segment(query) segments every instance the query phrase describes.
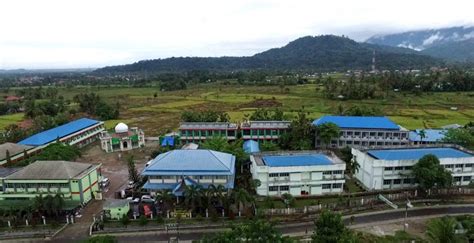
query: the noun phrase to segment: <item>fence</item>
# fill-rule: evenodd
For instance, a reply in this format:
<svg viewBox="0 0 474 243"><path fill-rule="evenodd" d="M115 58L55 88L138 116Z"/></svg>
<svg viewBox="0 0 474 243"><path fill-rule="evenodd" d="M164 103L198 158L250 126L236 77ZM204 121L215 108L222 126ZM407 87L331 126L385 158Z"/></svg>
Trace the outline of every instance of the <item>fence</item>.
<svg viewBox="0 0 474 243"><path fill-rule="evenodd" d="M421 193L415 189L403 191L387 192L386 191L357 193L349 195L349 194L338 196L335 202L321 203L317 203L317 198L313 198L315 205L307 206L300 208L288 208L266 209L261 209L260 212L265 215L278 215L301 214L312 214L320 212L322 210L327 209L335 211L339 211L343 213L348 212L364 210L371 208L380 207L386 204L380 200L377 195L381 194L386 198L391 201L399 202L404 201L407 199L411 200L424 199L452 199L453 196L467 195L474 196L474 188L452 188L450 189L445 189L431 190Z"/></svg>

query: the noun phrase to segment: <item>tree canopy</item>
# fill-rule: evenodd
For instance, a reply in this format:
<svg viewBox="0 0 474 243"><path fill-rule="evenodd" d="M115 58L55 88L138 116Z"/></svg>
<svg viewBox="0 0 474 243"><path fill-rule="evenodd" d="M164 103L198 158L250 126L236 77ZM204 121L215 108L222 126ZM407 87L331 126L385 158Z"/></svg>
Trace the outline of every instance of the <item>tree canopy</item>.
<svg viewBox="0 0 474 243"><path fill-rule="evenodd" d="M452 185L452 178L451 173L444 168L440 163L439 159L435 155L429 154L422 157L412 168L412 172L415 178L418 182L420 188L427 190L427 189L438 188L443 188L448 187Z"/></svg>

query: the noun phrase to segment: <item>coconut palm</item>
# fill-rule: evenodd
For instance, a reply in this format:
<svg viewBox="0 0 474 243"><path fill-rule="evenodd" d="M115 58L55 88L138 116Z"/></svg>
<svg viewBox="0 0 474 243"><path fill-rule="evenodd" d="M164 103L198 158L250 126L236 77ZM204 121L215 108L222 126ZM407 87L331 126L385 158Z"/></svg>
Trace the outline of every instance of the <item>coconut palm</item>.
<svg viewBox="0 0 474 243"><path fill-rule="evenodd" d="M350 161L349 168L349 170L351 178L353 178L353 175L358 172L360 168L360 164L358 163L356 159L352 158Z"/></svg>
<svg viewBox="0 0 474 243"><path fill-rule="evenodd" d="M57 216L59 216L59 214L62 210L65 204L65 202L62 194L61 193L57 193L53 198L52 203L53 209L52 209L56 215Z"/></svg>
<svg viewBox="0 0 474 243"><path fill-rule="evenodd" d="M33 208L38 214L42 215L44 213L45 207L45 202L44 198L42 194L41 194L37 196L33 199Z"/></svg>
<svg viewBox="0 0 474 243"><path fill-rule="evenodd" d="M196 208L199 200L201 198L202 188L200 185L189 185L191 186L186 186L184 191L185 203L188 207L190 207L193 212Z"/></svg>
<svg viewBox="0 0 474 243"><path fill-rule="evenodd" d="M241 188L238 189L233 191L233 193L232 197L234 200L234 201L238 206L238 210L241 211L245 208L246 204L254 201L252 196L245 190Z"/></svg>
<svg viewBox="0 0 474 243"><path fill-rule="evenodd" d="M423 129L422 129L417 132L420 137L420 143L422 143L424 138L426 138L426 131Z"/></svg>
<svg viewBox="0 0 474 243"><path fill-rule="evenodd" d="M428 225L426 233L431 242L436 243L454 242L458 242L459 240L455 233L456 221L455 219L451 217L445 216L445 217L434 219L428 223Z"/></svg>
<svg viewBox="0 0 474 243"><path fill-rule="evenodd" d="M158 193L156 197L157 201L159 201L163 206L163 211L168 210L171 204L172 206L172 202L174 195L168 190L163 190L159 192Z"/></svg>

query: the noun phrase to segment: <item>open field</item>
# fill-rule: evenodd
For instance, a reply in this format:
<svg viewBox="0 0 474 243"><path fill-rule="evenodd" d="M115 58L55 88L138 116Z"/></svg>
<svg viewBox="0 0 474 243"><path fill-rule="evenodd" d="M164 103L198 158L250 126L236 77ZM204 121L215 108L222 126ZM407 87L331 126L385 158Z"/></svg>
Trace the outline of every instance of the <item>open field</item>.
<svg viewBox="0 0 474 243"><path fill-rule="evenodd" d="M278 86L256 86L224 85L212 83L189 87L185 90L165 92L160 92L157 87L134 88L130 87L89 87L61 88L60 93L68 99L81 92L96 92L112 103L119 102L122 108L120 119L106 122L107 128L111 128L120 120L143 128L147 134L151 136L158 135L178 127L181 112L185 110L198 110L213 109L228 112L232 120L238 122L242 120L245 114L251 114L257 107L270 107L279 106L290 119L302 107L309 112L311 118L317 118L322 115L335 113L340 103L346 108L356 105L363 105L380 109L388 116L401 125L409 129L422 128L434 128L453 123L463 124L474 120L474 92L455 92L433 93L418 95L407 93L391 93L387 99L357 100L342 101L326 99L315 84L310 84L295 86L288 86L289 92ZM11 123L21 121L22 113L8 116L0 116L0 129ZM152 96L157 92L157 98ZM451 107L457 107L454 112Z"/></svg>

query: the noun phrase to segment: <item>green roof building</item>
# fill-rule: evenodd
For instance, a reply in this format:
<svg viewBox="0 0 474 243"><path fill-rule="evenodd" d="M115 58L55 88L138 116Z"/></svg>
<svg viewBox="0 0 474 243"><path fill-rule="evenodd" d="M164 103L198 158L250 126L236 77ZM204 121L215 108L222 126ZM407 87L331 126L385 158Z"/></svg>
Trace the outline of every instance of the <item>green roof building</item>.
<svg viewBox="0 0 474 243"><path fill-rule="evenodd" d="M37 161L16 171L12 170L10 174L6 173L0 173L0 200L19 200L32 199L41 194L45 196L49 194L52 195L59 193L63 196L68 205L75 204L85 204L91 200L99 190L99 184L98 186L100 164L96 165L84 163L64 161Z"/></svg>

